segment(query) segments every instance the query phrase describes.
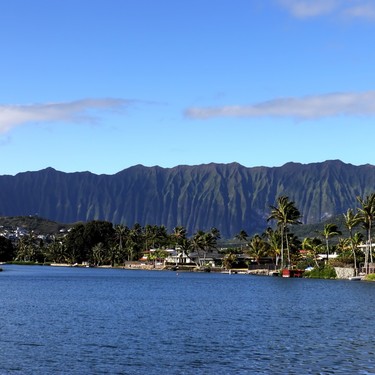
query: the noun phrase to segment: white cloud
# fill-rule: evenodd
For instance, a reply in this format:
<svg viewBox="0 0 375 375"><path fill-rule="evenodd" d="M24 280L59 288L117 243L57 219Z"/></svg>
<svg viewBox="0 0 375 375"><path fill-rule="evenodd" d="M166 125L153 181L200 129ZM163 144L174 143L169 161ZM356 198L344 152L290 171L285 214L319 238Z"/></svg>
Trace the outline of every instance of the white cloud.
<svg viewBox="0 0 375 375"><path fill-rule="evenodd" d="M218 117L247 117L251 118L260 117L269 117L292 118L301 120L316 119L337 116L375 116L375 91L369 91L360 93L336 93L314 96L309 96L298 98L283 98L247 105L239 105L216 107L195 107L189 108L185 111L185 115L189 118L196 119L206 119Z"/></svg>
<svg viewBox="0 0 375 375"><path fill-rule="evenodd" d="M337 1L333 0L313 0L315 1L307 0L279 0L280 3L295 16L299 18L312 17L327 14L335 10L337 6Z"/></svg>
<svg viewBox="0 0 375 375"><path fill-rule="evenodd" d="M366 19L375 19L375 2L372 0L277 0L279 4L285 8L294 16L298 18L307 18L328 15L351 18Z"/></svg>
<svg viewBox="0 0 375 375"><path fill-rule="evenodd" d="M119 110L129 105L131 101L121 99L105 98L103 99L85 99L69 102L51 103L24 105L0 105L0 133L6 133L15 127L26 123L39 122L53 122L68 121L76 123L79 122L94 122L96 118L92 111L103 110Z"/></svg>
<svg viewBox="0 0 375 375"><path fill-rule="evenodd" d="M356 6L349 7L343 11L343 15L348 17L350 18L375 19L375 4L372 4L368 3L366 4L360 4Z"/></svg>

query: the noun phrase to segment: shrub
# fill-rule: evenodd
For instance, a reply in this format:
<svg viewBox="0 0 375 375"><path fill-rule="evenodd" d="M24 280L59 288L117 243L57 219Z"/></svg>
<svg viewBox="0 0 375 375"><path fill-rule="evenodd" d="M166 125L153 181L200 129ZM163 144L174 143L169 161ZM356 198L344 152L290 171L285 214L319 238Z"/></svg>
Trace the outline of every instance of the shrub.
<svg viewBox="0 0 375 375"><path fill-rule="evenodd" d="M369 274L365 276L364 280L369 281L375 281L375 274L373 273L374 274Z"/></svg>
<svg viewBox="0 0 375 375"><path fill-rule="evenodd" d="M312 278L329 279L333 279L337 277L335 269L331 266L329 265L325 265L325 266L317 268L315 268L309 272L307 273L306 271L305 277Z"/></svg>

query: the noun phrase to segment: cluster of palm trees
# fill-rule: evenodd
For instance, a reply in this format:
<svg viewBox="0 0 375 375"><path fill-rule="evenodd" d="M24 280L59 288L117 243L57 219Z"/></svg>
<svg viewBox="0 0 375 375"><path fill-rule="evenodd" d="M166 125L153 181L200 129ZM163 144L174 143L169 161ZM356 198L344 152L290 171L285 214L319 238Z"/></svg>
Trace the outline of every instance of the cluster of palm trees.
<svg viewBox="0 0 375 375"><path fill-rule="evenodd" d="M277 230L269 228L261 235L255 235L248 242L248 253L257 259L269 255L273 256L277 266L280 259L280 268L290 267L292 263L298 260L301 256L300 249L304 250L305 254L313 259L317 267L318 265L318 256L326 252L326 261L328 262L331 247L329 242L332 237L343 235L336 223L329 223L325 224L322 231L314 234L315 236L304 238L301 243L290 230L292 226L300 224L301 214L294 202L289 200L288 196L279 196L276 206L270 206L271 212L267 220L268 221L272 220L276 221ZM357 197L360 206L355 210L349 208L343 216L345 227L349 233L349 237L339 239L337 244L334 250L345 256L354 266L356 272L358 268L358 257L364 258L364 271L368 272L370 263L373 263L372 238L372 226L375 216L375 192L363 198ZM358 250L364 241L365 243L365 251ZM349 250L351 253L351 257L346 256ZM294 259L290 259L293 252ZM359 227L358 232L353 230ZM367 233L364 239L363 232ZM237 238L243 238L243 234Z"/></svg>
<svg viewBox="0 0 375 375"><path fill-rule="evenodd" d="M117 225L104 221L92 221L92 222L76 224L66 236L54 236L47 241L43 241L35 237L32 233L28 236L21 238L15 246L14 253L14 258L20 260L78 263L83 261L87 261L97 265L104 264L120 264L126 261L137 260L142 256L145 250L173 248L193 259L192 253L198 266L203 266L206 262L206 254L217 248L220 232L217 228L212 228L208 231L199 230L192 236L188 238L186 227L177 225L170 234L165 226L151 225L142 226L138 223L131 227L123 225ZM256 234L251 237L242 229L235 237L238 242L236 251L227 250L223 260L223 264L229 266L236 262L236 253L245 253L259 263L263 257L272 257L277 267L286 268L297 262L301 249L318 264L318 254L326 253L327 261L332 247L329 242L332 237L342 235L337 225L332 223L325 224L323 231L301 241L292 231L293 227L301 223L301 214L294 202L286 196L279 196L275 205L270 205L270 214L266 221L275 223L274 227L269 227L261 234ZM366 270L373 261L372 244L372 226L375 216L375 192L365 198L357 198L360 206L355 210L349 208L343 216L345 226L349 233L349 237L339 239L335 249L345 254L350 251L354 266L357 270L358 258L364 253L357 250L361 243L365 242L364 263ZM162 258L167 256L166 252L160 251L151 255ZM363 230L355 231L359 226ZM363 231L367 237L364 239Z"/></svg>
<svg viewBox="0 0 375 375"><path fill-rule="evenodd" d="M212 228L208 231L199 230L189 239L186 228L182 226L175 227L172 233L168 233L167 228L162 225L147 225L143 227L138 223L130 228L124 225L117 225L104 221L89 221L91 222L77 224L66 235L52 236L46 240L41 240L32 232L18 240L14 247L12 257L7 254L7 260L14 259L18 261L66 263L72 264L86 262L96 265L108 264L112 265L123 264L127 261L139 260L148 249L158 249L148 253L149 260L161 260L169 254L163 249L174 248L181 254L190 255L197 254L191 261L196 261L198 266L204 266L207 253L217 248L217 242L220 238L220 231L216 228Z"/></svg>

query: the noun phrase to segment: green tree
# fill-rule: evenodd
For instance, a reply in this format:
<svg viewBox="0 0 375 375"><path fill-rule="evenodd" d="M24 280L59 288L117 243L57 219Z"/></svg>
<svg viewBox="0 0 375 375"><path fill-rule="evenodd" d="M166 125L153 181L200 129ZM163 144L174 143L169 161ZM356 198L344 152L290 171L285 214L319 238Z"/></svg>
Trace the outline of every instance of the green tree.
<svg viewBox="0 0 375 375"><path fill-rule="evenodd" d="M172 243L174 247L176 247L181 246L182 242L186 239L187 233L187 231L185 227L183 226L177 226L173 229L173 233L171 235Z"/></svg>
<svg viewBox="0 0 375 375"><path fill-rule="evenodd" d="M289 269L291 263L290 258L290 253L287 234L288 228L291 225L302 224L299 220L301 217L300 211L296 207L294 202L289 200L288 196L280 196L277 200L277 205L275 206L270 205L271 211L270 215L266 221L272 220L276 220L278 228L279 228L282 240L281 245L281 267L285 269L284 252L284 239L285 243L287 252L287 265Z"/></svg>
<svg viewBox="0 0 375 375"><path fill-rule="evenodd" d="M8 239L2 236L0 236L0 261L2 262L12 261L15 255L15 250L11 240Z"/></svg>
<svg viewBox="0 0 375 375"><path fill-rule="evenodd" d="M360 222L360 218L358 214L354 214L353 210L349 208L346 213L347 214L343 214L345 227L348 229L350 238L351 248L351 249L353 256L355 275L357 275L357 270L358 272L357 266L356 249L354 245L353 234L353 228L357 226Z"/></svg>
<svg viewBox="0 0 375 375"><path fill-rule="evenodd" d="M238 234L235 235L235 239L239 240L240 241L240 245L241 251L242 252L243 247L243 243L247 241L248 237L248 235L246 231L245 230L241 230Z"/></svg>
<svg viewBox="0 0 375 375"><path fill-rule="evenodd" d="M210 252L217 247L217 238L220 238L219 232L218 232L215 227L213 232L205 232L201 230L197 231L192 240L192 245L194 249L198 255L198 262L200 266L206 265L206 258L207 252ZM203 258L202 260L201 251L203 252Z"/></svg>
<svg viewBox="0 0 375 375"><path fill-rule="evenodd" d="M66 261L66 250L63 242L62 239L59 239L55 237L57 236L53 236L52 241L47 245L46 252L46 256L48 260L53 262L56 263L62 263Z"/></svg>
<svg viewBox="0 0 375 375"><path fill-rule="evenodd" d="M36 262L43 261L43 256L40 250L39 243L33 231L30 231L27 235L20 237L17 244L16 251L16 260L20 260L30 262Z"/></svg>
<svg viewBox="0 0 375 375"><path fill-rule="evenodd" d="M325 223L323 230L320 234L323 238L325 238L326 247L327 261L328 263L329 255L329 238L342 234L341 231L338 230L338 226L336 224L332 223L327 223L326 225Z"/></svg>
<svg viewBox="0 0 375 375"><path fill-rule="evenodd" d="M227 254L226 254L223 259L223 267L228 270L232 268L235 263L237 263L238 259L237 255L231 252Z"/></svg>
<svg viewBox="0 0 375 375"><path fill-rule="evenodd" d="M107 249L102 242L99 242L92 247L92 258L94 265L99 266L106 263L108 260L108 251Z"/></svg>
<svg viewBox="0 0 375 375"><path fill-rule="evenodd" d="M184 259L184 256L189 258L190 242L187 238L187 231L185 227L183 226L177 226L173 229L173 233L170 236L170 243L177 253L179 258ZM176 261L176 266L177 264L177 259Z"/></svg>
<svg viewBox="0 0 375 375"><path fill-rule="evenodd" d="M78 223L70 230L64 240L65 246L65 257L67 262L71 264L77 263L81 263L84 258L86 257L85 250L86 247L84 234L85 230L85 225L82 223Z"/></svg>
<svg viewBox="0 0 375 375"><path fill-rule="evenodd" d="M280 258L282 242L282 239L279 231L276 231L269 227L268 227L264 233L263 236L267 241L269 246L269 254L275 259L275 263L277 267L279 259Z"/></svg>
<svg viewBox="0 0 375 375"><path fill-rule="evenodd" d="M251 239L248 244L248 248L246 252L250 255L249 256L254 258L258 265L260 263L261 258L268 256L269 246L269 245L262 237L258 235L254 235Z"/></svg>
<svg viewBox="0 0 375 375"><path fill-rule="evenodd" d="M74 226L66 237L66 244L67 258L70 263L82 263L82 261L88 261L93 255L93 248L100 243L102 243L103 248L108 249L110 248L115 237L115 231L111 222L103 221L91 221L85 224L80 223Z"/></svg>
<svg viewBox="0 0 375 375"><path fill-rule="evenodd" d="M319 268L318 259L317 259L319 254L323 251L324 246L319 238L313 237L315 238L306 237L302 242L302 249L308 252L309 255L313 257L316 267Z"/></svg>
<svg viewBox="0 0 375 375"><path fill-rule="evenodd" d="M111 252L111 265L113 266L115 262L119 263L123 263L124 262L126 258L125 253L125 249L126 239L129 234L129 229L128 227L121 224L114 226L115 235L115 239L116 245L112 245Z"/></svg>
<svg viewBox="0 0 375 375"><path fill-rule="evenodd" d="M144 247L144 238L141 225L139 223L135 223L131 229L129 231L126 242L126 246L128 258L128 261L136 259L138 260L140 257L142 250Z"/></svg>
<svg viewBox="0 0 375 375"><path fill-rule="evenodd" d="M367 244L365 255L365 269L367 273L368 267L369 256L370 254L371 263L373 263L372 250L372 243L371 239L372 225L374 219L375 213L375 193L372 193L364 199L357 197L357 199L361 205L358 209L358 215L367 233L367 240L366 244Z"/></svg>

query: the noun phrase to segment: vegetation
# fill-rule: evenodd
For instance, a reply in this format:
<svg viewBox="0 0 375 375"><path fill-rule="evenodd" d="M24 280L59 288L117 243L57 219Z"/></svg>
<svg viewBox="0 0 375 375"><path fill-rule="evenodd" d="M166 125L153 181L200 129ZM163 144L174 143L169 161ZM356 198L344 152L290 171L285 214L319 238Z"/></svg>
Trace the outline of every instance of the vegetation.
<svg viewBox="0 0 375 375"><path fill-rule="evenodd" d="M360 205L356 210L348 209L341 219L343 232L336 221L323 223L319 230L315 230L313 236L306 236L302 239L293 232L300 226L301 214L294 202L286 196L280 196L274 205L269 206L270 212L267 221L274 222L274 227L269 227L262 233L250 236L243 230L236 234L230 247L225 247L225 242L221 241L221 234L218 228L212 228L208 231L198 230L189 237L185 226L176 226L171 233L165 226L135 224L131 227L120 224L115 225L106 221L92 221L67 226L68 230L64 231L61 225L54 223L55 231L44 236L37 235L42 230L37 224L43 223L43 219L27 217L17 222L28 223L30 228L26 235L20 236L13 240L0 236L0 262L39 263L78 263L87 262L92 265L119 265L145 257L152 263L164 260L168 255L166 249L174 248L179 257L187 257L203 270L208 268L207 258L220 246L222 266L227 269L249 265L259 265L269 262L277 268L315 267L305 275L309 277L335 278L334 265L351 266L358 270L360 263L368 274L373 258L371 231L375 213L375 193L363 198L357 198ZM16 222L17 218L9 219L7 223ZM333 260L329 255L334 253L338 256ZM359 247L365 242L364 251ZM53 225L48 221L48 228ZM41 228L47 228L44 223Z"/></svg>
<svg viewBox="0 0 375 375"><path fill-rule="evenodd" d="M323 266L314 268L313 270L306 272L305 277L312 278L328 279L332 279L336 278L336 273L335 268L329 265L325 265Z"/></svg>
<svg viewBox="0 0 375 375"><path fill-rule="evenodd" d="M290 251L288 237L288 226L293 225L300 224L301 215L299 211L296 207L294 202L290 201L288 197L284 196L280 196L277 201L277 206L270 206L271 210L271 214L267 220L276 220L278 228L280 232L281 240L281 266L283 269L285 265L284 258L284 238L287 252L287 266L290 267L291 263ZM277 260L276 263L277 266Z"/></svg>
<svg viewBox="0 0 375 375"><path fill-rule="evenodd" d="M170 168L135 166L113 175L95 175L89 172L65 173L48 168L42 171L27 173L21 173L15 176L0 176L1 195L0 212L7 216L17 215L21 212L46 217L61 223L87 222L91 220L107 220L113 223L121 223L131 226L135 223L164 225L170 230L180 224L186 227L190 236L198 229L208 230L213 226L219 228L223 238L229 239L244 228L250 236L264 231L266 227L265 219L269 213L268 204L275 204L279 195L287 195L296 202L299 210L303 215L303 223L316 223L328 219L336 224L344 232L342 223L331 216L336 215L342 221L342 215L348 207L356 207L359 203L356 198L357 194L364 197L375 188L375 166L353 166L336 160L304 165L297 163L289 163L281 167L271 168L261 167L249 168L236 164L214 164L195 166L181 166ZM315 229L299 225L295 228L292 224L291 231L301 239L315 233Z"/></svg>
<svg viewBox="0 0 375 375"><path fill-rule="evenodd" d="M0 227L7 228L12 228L21 227L39 234L49 234L51 235L57 233L61 230L66 230L72 227L75 224L63 224L42 218L36 215L31 216L22 216L4 217L0 217Z"/></svg>
<svg viewBox="0 0 375 375"><path fill-rule="evenodd" d="M364 280L367 281L375 281L375 273L371 273L373 274L369 274L365 276Z"/></svg>

